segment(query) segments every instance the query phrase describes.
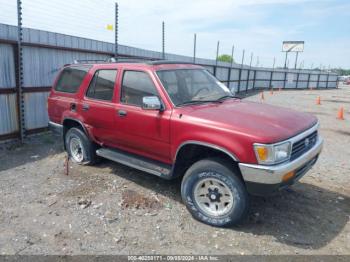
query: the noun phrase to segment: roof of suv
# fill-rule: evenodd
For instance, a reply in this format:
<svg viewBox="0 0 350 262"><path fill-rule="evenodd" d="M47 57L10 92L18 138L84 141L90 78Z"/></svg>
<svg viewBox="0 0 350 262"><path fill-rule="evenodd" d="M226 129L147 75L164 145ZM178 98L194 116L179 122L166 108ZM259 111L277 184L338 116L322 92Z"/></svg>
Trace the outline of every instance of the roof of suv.
<svg viewBox="0 0 350 262"><path fill-rule="evenodd" d="M95 67L96 66L105 65L103 66L109 65L113 67L113 65L136 65L142 67L151 67L155 69L165 69L186 68L203 68L199 65L193 64L194 63L176 61L162 60L150 61L152 60L121 60L123 59L115 61L95 60L75 60L74 63L66 65L67 66L81 66L79 65L85 66L87 65Z"/></svg>

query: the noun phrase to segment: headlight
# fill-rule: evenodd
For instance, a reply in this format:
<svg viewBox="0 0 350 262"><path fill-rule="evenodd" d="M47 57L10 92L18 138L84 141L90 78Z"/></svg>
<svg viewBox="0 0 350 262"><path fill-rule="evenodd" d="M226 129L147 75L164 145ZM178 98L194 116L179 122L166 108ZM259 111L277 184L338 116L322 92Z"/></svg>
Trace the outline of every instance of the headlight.
<svg viewBox="0 0 350 262"><path fill-rule="evenodd" d="M272 144L254 144L254 150L259 164L264 164L268 165L275 164L282 162L288 159L289 159L291 151L291 143L289 142L282 142L284 143Z"/></svg>

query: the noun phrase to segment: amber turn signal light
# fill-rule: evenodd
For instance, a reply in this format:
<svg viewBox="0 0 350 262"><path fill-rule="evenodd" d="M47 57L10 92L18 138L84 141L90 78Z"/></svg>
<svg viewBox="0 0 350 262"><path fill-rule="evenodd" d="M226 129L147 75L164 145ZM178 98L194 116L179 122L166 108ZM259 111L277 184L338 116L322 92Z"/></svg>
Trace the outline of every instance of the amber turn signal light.
<svg viewBox="0 0 350 262"><path fill-rule="evenodd" d="M260 160L265 161L268 157L268 149L265 147L260 146L256 148L258 155Z"/></svg>
<svg viewBox="0 0 350 262"><path fill-rule="evenodd" d="M292 179L293 177L294 179L295 173L296 172L292 171L287 173L283 176L282 181L285 182L286 182Z"/></svg>

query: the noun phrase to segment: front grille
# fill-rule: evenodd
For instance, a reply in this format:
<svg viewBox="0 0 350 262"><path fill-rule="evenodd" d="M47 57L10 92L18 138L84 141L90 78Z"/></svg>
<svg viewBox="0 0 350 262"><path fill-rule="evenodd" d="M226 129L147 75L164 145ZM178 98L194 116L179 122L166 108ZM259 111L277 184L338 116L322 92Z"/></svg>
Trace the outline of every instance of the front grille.
<svg viewBox="0 0 350 262"><path fill-rule="evenodd" d="M292 145L291 160L293 160L297 158L306 152L310 149L316 144L318 133L317 131L316 131L296 142Z"/></svg>

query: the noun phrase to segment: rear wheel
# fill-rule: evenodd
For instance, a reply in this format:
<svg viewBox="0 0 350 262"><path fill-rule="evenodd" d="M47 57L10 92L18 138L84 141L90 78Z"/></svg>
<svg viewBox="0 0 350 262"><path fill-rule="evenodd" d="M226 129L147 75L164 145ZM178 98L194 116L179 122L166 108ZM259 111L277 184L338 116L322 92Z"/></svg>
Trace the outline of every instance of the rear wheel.
<svg viewBox="0 0 350 262"><path fill-rule="evenodd" d="M236 224L242 220L246 216L249 205L249 201L247 192L243 183L236 173L230 168L228 164L219 159L212 158L201 160L193 164L187 171L183 179L181 189L182 198L193 217L200 221L213 226L228 226Z"/></svg>
<svg viewBox="0 0 350 262"><path fill-rule="evenodd" d="M72 128L67 131L65 138L65 143L67 151L69 156L75 163L83 165L91 165L95 163L97 158L95 151L96 147L94 143L90 141L90 140L87 136L81 129L77 128Z"/></svg>

